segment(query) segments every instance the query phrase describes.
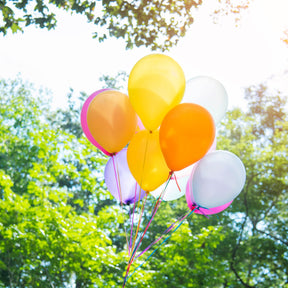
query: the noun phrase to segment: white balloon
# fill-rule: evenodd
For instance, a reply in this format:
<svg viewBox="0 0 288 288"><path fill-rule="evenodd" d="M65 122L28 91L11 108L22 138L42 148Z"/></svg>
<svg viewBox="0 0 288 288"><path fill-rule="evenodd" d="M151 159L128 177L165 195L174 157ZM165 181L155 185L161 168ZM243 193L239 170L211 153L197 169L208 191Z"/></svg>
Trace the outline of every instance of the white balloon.
<svg viewBox="0 0 288 288"><path fill-rule="evenodd" d="M186 191L186 186L190 176L194 164L182 170L174 172L174 177L173 175L167 186L166 191L165 189L163 200L166 201L172 201L178 199L184 195L185 195ZM155 190L150 192L150 193L153 197L158 198L161 194L165 188L167 182L160 186ZM175 179L176 176L176 181ZM176 182L177 179L177 184Z"/></svg>
<svg viewBox="0 0 288 288"><path fill-rule="evenodd" d="M193 185L193 195L196 203L201 206L207 208L212 208L220 206L233 200L241 191L245 185L246 175L245 167L240 159L234 154L227 151L218 150L213 152L206 154L198 163L193 176L190 180L190 185Z"/></svg>
<svg viewBox="0 0 288 288"><path fill-rule="evenodd" d="M182 103L194 103L200 105L208 110L212 116L216 125L218 123L222 120L227 110L228 106L228 96L226 91L223 85L217 80L213 78L205 76L197 76L187 81L186 86L185 93L183 98Z"/></svg>

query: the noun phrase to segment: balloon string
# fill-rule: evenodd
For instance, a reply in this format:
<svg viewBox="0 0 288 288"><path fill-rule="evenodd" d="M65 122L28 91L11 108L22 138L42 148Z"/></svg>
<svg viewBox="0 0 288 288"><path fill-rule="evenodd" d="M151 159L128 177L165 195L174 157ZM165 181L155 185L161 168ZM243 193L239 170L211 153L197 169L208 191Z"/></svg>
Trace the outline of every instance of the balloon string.
<svg viewBox="0 0 288 288"><path fill-rule="evenodd" d="M141 180L139 184L141 190L143 179L144 171L146 162L146 158L148 147L148 139L150 134L147 134L145 146L144 155L143 163L142 168L142 175ZM138 220L137 228L136 231L135 236L133 242L132 249L133 251L134 247L138 234L141 221L143 212L145 205L142 204L142 211ZM140 193L139 195L139 199L138 203L137 210L139 210L140 202ZM146 204L146 199L145 202ZM147 197L147 194L146 195Z"/></svg>
<svg viewBox="0 0 288 288"><path fill-rule="evenodd" d="M128 263L128 265L124 281L124 285L126 282L126 281L129 271L131 264L132 264L137 251L146 233L148 228L150 225L163 199L165 192L173 174L172 170L169 174L167 183L166 183L165 187L161 193L155 205L152 213L148 223L145 228L143 233L142 234L141 238L139 238L138 242L134 248L130 259Z"/></svg>
<svg viewBox="0 0 288 288"><path fill-rule="evenodd" d="M114 171L114 175L116 180L117 188L119 196L121 209L121 213L123 218L123 225L125 233L126 243L128 251L128 254L130 258L130 249L128 241L128 237L126 228L125 223L125 221L122 197L121 186L120 180L119 171L116 159L115 158L113 154L112 159ZM116 166L115 164L116 161Z"/></svg>
<svg viewBox="0 0 288 288"><path fill-rule="evenodd" d="M201 210L199 208L198 211L208 219L209 219L209 216Z"/></svg>
<svg viewBox="0 0 288 288"><path fill-rule="evenodd" d="M183 221L189 215L191 211L189 209L189 211L185 213L185 215L180 217L173 223L161 234L159 238L155 240L147 247L135 257L135 259L139 258L141 256L147 251L154 245L160 241L165 235L166 234L167 234L174 228L177 223Z"/></svg>
<svg viewBox="0 0 288 288"><path fill-rule="evenodd" d="M129 218L131 230L131 235L133 230L132 224L133 226L133 221L131 212L131 208L129 206ZM131 236L130 234L129 248L130 251L131 247L131 245L130 247L131 243ZM133 213L133 210L132 211Z"/></svg>
<svg viewBox="0 0 288 288"><path fill-rule="evenodd" d="M176 173L174 173L174 178L177 186L179 190L180 193L181 191L181 189L179 185L177 180Z"/></svg>
<svg viewBox="0 0 288 288"><path fill-rule="evenodd" d="M135 183L135 189L134 200L133 207L132 220L131 217L131 212L130 214L131 230L130 235L129 250L131 250L132 246L133 233L134 219L135 209L136 205L137 187L138 185L136 181ZM141 186L140 188L139 186L140 190L139 194L139 198L138 203L140 200Z"/></svg>
<svg viewBox="0 0 288 288"><path fill-rule="evenodd" d="M132 248L133 231L134 219L135 208L136 198L137 194L136 193L139 186L138 204L138 208L139 206L139 205L141 198L142 190L141 192L142 188L138 185L137 181L135 184L135 192L134 199L133 216L133 220L131 224L131 229L130 240L130 244L129 245L131 250ZM147 192L146 195L144 196L147 196ZM143 208L144 210L144 207ZM136 240L136 237L135 238Z"/></svg>
<svg viewBox="0 0 288 288"><path fill-rule="evenodd" d="M128 248L128 256L130 256L130 249L128 239L128 232L127 232L124 220L125 219L124 216L123 201L123 197L122 193L121 186L119 171L117 159L115 159L116 165L116 170L119 181L119 185L120 193L122 199L121 200L121 208L122 212L123 222L125 233L126 240L126 244Z"/></svg>
<svg viewBox="0 0 288 288"><path fill-rule="evenodd" d="M132 247L131 251L134 250L136 239L137 236L139 231L141 220L144 210L147 198L147 194L146 194L142 205L141 212L139 217L138 226L137 224L136 234ZM130 255L130 258L129 263L131 260L133 255Z"/></svg>
<svg viewBox="0 0 288 288"><path fill-rule="evenodd" d="M114 172L114 174L116 182L118 193L121 205L122 205L122 195L119 185L120 187L120 183L117 181L121 181L120 180L118 177L119 174L116 172L116 168L114 154L112 157Z"/></svg>
<svg viewBox="0 0 288 288"><path fill-rule="evenodd" d="M208 219L210 219L208 215L207 217L207 213L206 215L203 211L198 210ZM211 211L209 212L213 211L209 208L203 207L199 205L198 204L199 208L202 208ZM213 214L216 215L217 218L219 219L219 218L218 214Z"/></svg>
<svg viewBox="0 0 288 288"><path fill-rule="evenodd" d="M206 217L208 219L210 219L208 215L203 211L199 209L198 209L200 213ZM199 205L199 208L201 208L211 211L213 211L209 208L207 208ZM219 220L219 216L217 214L213 214L218 218Z"/></svg>
<svg viewBox="0 0 288 288"><path fill-rule="evenodd" d="M157 200L156 205L155 205L151 216L148 223L145 228L139 241L136 247L132 253L132 254L131 258L135 256L135 254L141 243L141 242L145 235L156 213L164 197L165 192L173 174L173 172L171 172L170 174L169 172L169 177L165 186L165 187L161 193L158 199Z"/></svg>
<svg viewBox="0 0 288 288"><path fill-rule="evenodd" d="M142 267L144 263L148 261L159 248L172 236L174 232L176 232L179 228L184 222L184 220L192 214L198 207L196 207L196 208L189 212L189 214L185 215L181 221L176 228L172 231L170 235L165 238L162 242L148 257L136 268L135 269L129 277L127 277L127 281L140 267Z"/></svg>
<svg viewBox="0 0 288 288"><path fill-rule="evenodd" d="M144 232L143 232L141 237L138 241L138 242L132 249L133 251L127 266L126 274L124 278L124 282L122 288L124 288L125 287L130 268L132 264L136 253L141 243L141 242L145 235L147 231L147 230L151 223L161 203L168 185L172 177L173 173L173 171L172 170L169 174L167 182L164 188L159 197L157 200L150 218L148 223L145 228Z"/></svg>
<svg viewBox="0 0 288 288"><path fill-rule="evenodd" d="M122 288L124 288L126 284L128 274L133 261L133 255L130 256L130 259L129 259L126 272L123 285ZM139 216L141 220L141 218L143 213L147 198L147 193L144 198L144 203L143 203L140 216ZM139 225L140 221L138 221L138 224L136 234L138 233L139 229ZM131 251L134 249L134 245L135 245L136 238L135 238Z"/></svg>
<svg viewBox="0 0 288 288"><path fill-rule="evenodd" d="M210 209L202 206L195 203L194 204L198 207L197 210L208 219L211 219L209 217L204 211L200 210L200 208L212 211Z"/></svg>

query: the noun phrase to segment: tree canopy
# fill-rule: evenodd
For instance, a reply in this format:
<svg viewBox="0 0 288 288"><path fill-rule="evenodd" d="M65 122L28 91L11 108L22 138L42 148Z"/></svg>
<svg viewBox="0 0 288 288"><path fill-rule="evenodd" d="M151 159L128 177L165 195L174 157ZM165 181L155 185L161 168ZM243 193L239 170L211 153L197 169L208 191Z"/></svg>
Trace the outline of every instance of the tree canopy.
<svg viewBox="0 0 288 288"><path fill-rule="evenodd" d="M85 94L79 95L79 100L75 99L74 91L69 92L66 109L53 112L45 101L48 95L19 79L13 80L0 80L0 287L121 287L128 258L124 228L129 223L129 206L124 206L122 210L106 189L102 174L107 159L79 132L79 115ZM127 287L268 287L288 287L288 246L287 239L288 215L287 211L288 197L287 171L288 167L288 124L285 95L269 90L264 84L247 88L246 95L248 106L247 112L237 108L229 112L219 128L216 148L233 152L241 158L246 167L247 181L243 191L224 212L207 218L202 215L192 214L164 245L138 270L128 280ZM141 251L188 209L185 198L174 201L162 203L142 243ZM154 200L149 196L143 217L143 225L148 221ZM131 273L146 258L145 254L131 267ZM103 77L104 81L112 81L109 77Z"/></svg>
<svg viewBox="0 0 288 288"><path fill-rule="evenodd" d="M64 0L35 0L31 1L23 0L18 0L10 1L2 0L0 3L0 32L5 35L9 30L14 33L18 31L24 31L24 27L32 25L50 30L56 27L58 18L57 14L57 10L63 10L70 13L76 13L84 15L88 22L95 25L95 32L93 37L97 38L100 42L104 40L109 36L124 39L128 48L143 46L149 47L153 50L159 49L163 51L174 45L185 35L187 30L192 24L194 20L195 9L202 5L202 0L195 1L191 0L182 0L174 1L170 0L160 1L158 0L146 1L109 1L105 0L101 1L73 0L68 1ZM248 8L249 0L245 0L237 3L227 0L220 0L220 5L215 11L215 15L221 15L233 12L236 16L244 9Z"/></svg>

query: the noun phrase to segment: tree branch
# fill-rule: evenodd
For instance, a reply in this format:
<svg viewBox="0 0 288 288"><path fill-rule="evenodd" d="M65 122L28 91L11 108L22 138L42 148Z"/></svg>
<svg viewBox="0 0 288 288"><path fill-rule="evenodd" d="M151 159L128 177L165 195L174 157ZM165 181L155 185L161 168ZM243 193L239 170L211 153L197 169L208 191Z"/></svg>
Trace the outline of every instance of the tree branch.
<svg viewBox="0 0 288 288"><path fill-rule="evenodd" d="M288 246L288 241L284 241L284 240L269 233L258 229L259 228L254 227L257 232L264 234L268 236L277 241L279 241L283 244L287 246Z"/></svg>
<svg viewBox="0 0 288 288"><path fill-rule="evenodd" d="M246 210L246 214L243 222L241 226L239 235L238 240L235 247L234 248L232 254L232 260L230 263L230 267L231 269L234 273L236 277L241 283L241 284L246 287L253 288L257 286L252 286L247 283L244 282L238 273L234 265L238 248L240 247L240 243L241 243L244 231L245 226L248 218L249 208L248 210L247 194L249 185L252 180L254 176L252 176L248 181L246 188L244 191L244 203Z"/></svg>

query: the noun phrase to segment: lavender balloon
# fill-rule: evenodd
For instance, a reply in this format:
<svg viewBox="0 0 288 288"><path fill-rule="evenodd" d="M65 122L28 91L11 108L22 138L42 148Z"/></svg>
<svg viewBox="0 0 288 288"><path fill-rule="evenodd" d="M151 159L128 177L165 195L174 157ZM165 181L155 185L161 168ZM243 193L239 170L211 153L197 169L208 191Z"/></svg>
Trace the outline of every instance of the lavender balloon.
<svg viewBox="0 0 288 288"><path fill-rule="evenodd" d="M113 196L120 202L126 204L130 204L142 199L145 196L146 192L140 188L136 181L132 175L129 169L127 161L127 149L123 149L118 153L110 158L106 165L104 173L105 182L108 189Z"/></svg>

